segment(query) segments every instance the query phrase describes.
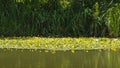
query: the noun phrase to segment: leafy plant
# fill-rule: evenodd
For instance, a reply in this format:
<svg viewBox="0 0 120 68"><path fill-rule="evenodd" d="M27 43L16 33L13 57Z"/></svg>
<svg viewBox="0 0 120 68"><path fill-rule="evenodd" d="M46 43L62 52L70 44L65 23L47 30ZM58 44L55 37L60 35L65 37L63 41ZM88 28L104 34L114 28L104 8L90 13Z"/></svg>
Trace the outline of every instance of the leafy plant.
<svg viewBox="0 0 120 68"><path fill-rule="evenodd" d="M106 24L108 27L109 31L109 35L112 37L118 37L119 36L120 26L120 4L118 3L116 4L112 7L107 10L106 17Z"/></svg>
<svg viewBox="0 0 120 68"><path fill-rule="evenodd" d="M113 20L115 22L120 22L118 21L119 15L119 6L117 2L119 2L120 1L106 0L99 1L91 0L8 0L1 0L0 3L0 35L11 36L15 36L13 35L20 36L24 36L22 35L28 36L32 36L32 35L36 36L40 35L41 36L55 36L53 37L60 36L58 37L67 36L75 37L84 36L106 36L106 34L108 34L107 30L109 29L109 35L119 36L119 28L118 23L114 23L114 27L110 25L113 24ZM109 24L108 25L109 19L111 24ZM118 6L116 8L115 5L117 5ZM112 16L111 14L113 13L114 15ZM113 12L112 12L114 9L115 11ZM115 12L116 11L117 11L117 13ZM106 21L106 26L105 24ZM106 12L107 10L107 14Z"/></svg>

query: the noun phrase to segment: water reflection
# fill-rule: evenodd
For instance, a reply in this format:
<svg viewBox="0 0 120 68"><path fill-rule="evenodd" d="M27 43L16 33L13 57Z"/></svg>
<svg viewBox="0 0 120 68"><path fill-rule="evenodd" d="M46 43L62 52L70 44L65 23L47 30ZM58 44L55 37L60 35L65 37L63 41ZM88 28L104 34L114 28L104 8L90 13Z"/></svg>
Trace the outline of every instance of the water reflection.
<svg viewBox="0 0 120 68"><path fill-rule="evenodd" d="M69 51L63 52L65 51L58 51L54 54L53 54L49 52L46 53L42 51L41 53L40 50L34 51L33 52L28 50L22 50L24 51L19 50L15 50L15 49L12 51L8 50L0 49L0 68L120 68L120 53L119 49L118 51L102 50L101 51L97 50L91 50L87 52L83 50L84 51L75 51L75 53L74 54Z"/></svg>

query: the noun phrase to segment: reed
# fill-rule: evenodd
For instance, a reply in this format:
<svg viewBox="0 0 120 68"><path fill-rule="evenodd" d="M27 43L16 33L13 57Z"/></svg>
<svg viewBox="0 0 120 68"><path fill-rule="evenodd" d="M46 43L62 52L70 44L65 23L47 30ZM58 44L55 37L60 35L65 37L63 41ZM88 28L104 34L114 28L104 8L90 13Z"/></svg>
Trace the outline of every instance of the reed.
<svg viewBox="0 0 120 68"><path fill-rule="evenodd" d="M113 7L109 8L106 14L106 24L108 27L109 31L109 35L112 37L118 37L119 36L120 26L120 4L115 4Z"/></svg>
<svg viewBox="0 0 120 68"><path fill-rule="evenodd" d="M113 28L111 25L108 25L108 21L112 22L112 18L113 19L115 18L116 21L114 22L120 22L116 20L120 17L117 16L119 12L116 13L114 12L120 10L118 8L120 5L117 5L117 7L114 7L118 1L108 0L99 1L91 0L50 0L8 0L10 1L5 0L1 0L0 3L0 35L9 36L15 36L13 35L20 36L39 36L37 35L44 36L55 36L53 37L60 36L58 37L67 36L77 37L82 36L103 36L112 35L119 36L119 29L118 23L116 23ZM113 16L113 17L110 16L110 13L115 13ZM111 11L115 11L113 12Z"/></svg>

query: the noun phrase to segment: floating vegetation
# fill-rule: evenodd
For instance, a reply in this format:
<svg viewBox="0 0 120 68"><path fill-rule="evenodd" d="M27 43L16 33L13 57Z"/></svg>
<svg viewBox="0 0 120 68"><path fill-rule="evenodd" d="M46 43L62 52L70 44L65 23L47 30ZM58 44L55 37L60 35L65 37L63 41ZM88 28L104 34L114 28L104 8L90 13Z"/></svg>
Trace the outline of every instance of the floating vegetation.
<svg viewBox="0 0 120 68"><path fill-rule="evenodd" d="M55 53L56 50L61 50L65 51L67 50L71 50L72 53L76 52L73 50L85 50L100 49L110 49L114 51L116 51L120 46L120 39L118 38L82 38L84 37L76 38L68 38L70 37L66 38L50 38L34 37L25 37L27 38L22 37L18 37L10 38L12 37L8 37L6 38L1 38L0 41L0 48L13 49L11 48L20 49L31 49L32 52L36 51L38 49L43 49L46 51L44 52L49 52L49 51L53 53Z"/></svg>

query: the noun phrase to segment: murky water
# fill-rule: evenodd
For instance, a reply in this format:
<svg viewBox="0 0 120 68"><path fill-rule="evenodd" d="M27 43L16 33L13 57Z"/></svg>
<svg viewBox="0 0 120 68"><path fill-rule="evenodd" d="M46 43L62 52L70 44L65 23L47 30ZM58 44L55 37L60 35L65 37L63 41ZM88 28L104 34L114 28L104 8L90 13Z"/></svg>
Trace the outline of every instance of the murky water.
<svg viewBox="0 0 120 68"><path fill-rule="evenodd" d="M62 51L58 51L54 54L53 54L50 52L43 52L43 49L41 53L40 50L35 51L25 50L16 50L14 49L11 51L12 50L0 49L0 68L120 68L120 50L116 51L104 50L98 51L100 50L92 50L88 51L88 52L83 50L83 51L81 50L77 51L76 50L74 54L70 51L65 51L67 52Z"/></svg>

